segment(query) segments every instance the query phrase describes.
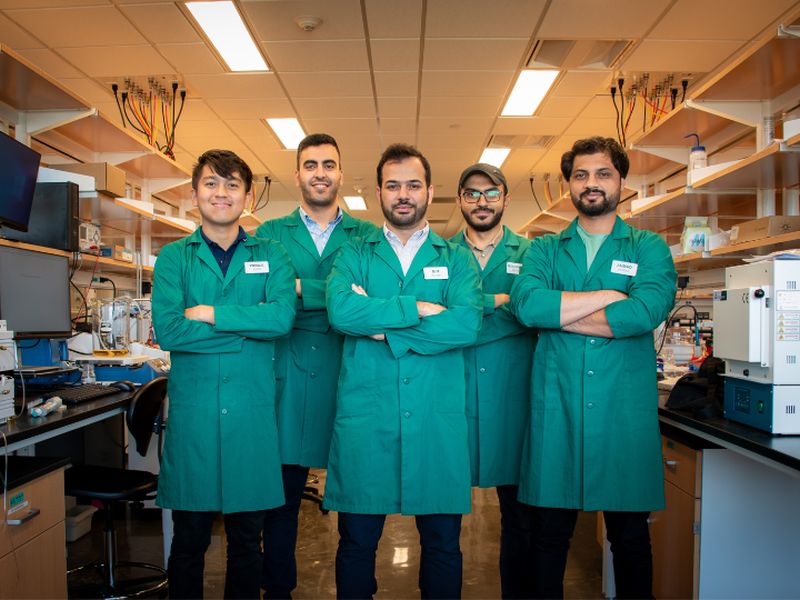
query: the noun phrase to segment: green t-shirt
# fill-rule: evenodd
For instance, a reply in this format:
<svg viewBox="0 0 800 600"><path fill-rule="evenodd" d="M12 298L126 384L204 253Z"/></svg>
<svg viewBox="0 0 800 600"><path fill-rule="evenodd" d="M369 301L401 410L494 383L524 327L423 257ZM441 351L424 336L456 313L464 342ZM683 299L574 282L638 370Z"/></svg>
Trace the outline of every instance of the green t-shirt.
<svg viewBox="0 0 800 600"><path fill-rule="evenodd" d="M586 232L578 223L577 230L579 235L584 243L586 250L586 257L587 271L589 270L598 251L609 234L593 234Z"/></svg>

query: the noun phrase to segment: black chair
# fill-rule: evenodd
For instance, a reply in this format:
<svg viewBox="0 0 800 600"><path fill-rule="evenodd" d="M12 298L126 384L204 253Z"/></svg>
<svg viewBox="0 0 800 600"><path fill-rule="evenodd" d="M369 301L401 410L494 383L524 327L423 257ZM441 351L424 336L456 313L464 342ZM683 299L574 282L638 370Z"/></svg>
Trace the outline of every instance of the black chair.
<svg viewBox="0 0 800 600"><path fill-rule="evenodd" d="M145 471L87 465L77 465L66 470L65 477L65 494L97 500L102 503L105 515L104 553L102 560L69 571L69 576L94 568L102 578L102 583L94 585L69 586L70 597L88 597L92 595L108 598L131 598L157 594L165 595L167 586L167 574L165 569L149 563L118 561L116 554L116 543L113 516L115 503L141 501L149 498L156 491L158 478L155 474ZM159 444L162 427L162 407L167 391L167 377L159 377L141 386L130 401L126 415L126 421L135 450L142 456L146 455L153 433L157 433ZM124 580L117 580L118 567L130 567L156 573Z"/></svg>

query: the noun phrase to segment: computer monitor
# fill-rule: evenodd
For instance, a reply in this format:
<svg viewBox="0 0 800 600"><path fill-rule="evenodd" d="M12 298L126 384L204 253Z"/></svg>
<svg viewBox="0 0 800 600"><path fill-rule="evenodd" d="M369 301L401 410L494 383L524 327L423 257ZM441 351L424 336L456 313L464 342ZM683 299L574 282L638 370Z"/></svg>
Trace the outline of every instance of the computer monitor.
<svg viewBox="0 0 800 600"><path fill-rule="evenodd" d="M6 134L0 133L0 225L21 231L27 231L41 155L35 151Z"/></svg>
<svg viewBox="0 0 800 600"><path fill-rule="evenodd" d="M0 246L0 319L6 320L8 329L14 331L17 338L69 337L71 333L69 262L66 256L45 253L4 246Z"/></svg>

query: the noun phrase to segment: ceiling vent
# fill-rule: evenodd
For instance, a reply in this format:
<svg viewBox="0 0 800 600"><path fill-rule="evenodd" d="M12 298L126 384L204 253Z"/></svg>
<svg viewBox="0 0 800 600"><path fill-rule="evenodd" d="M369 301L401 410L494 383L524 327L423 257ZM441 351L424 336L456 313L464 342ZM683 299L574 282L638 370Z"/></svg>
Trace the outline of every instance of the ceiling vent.
<svg viewBox="0 0 800 600"><path fill-rule="evenodd" d="M561 70L574 69L614 69L620 64L621 60L633 45L633 41L625 40L536 40L525 68L532 69L557 69Z"/></svg>
<svg viewBox="0 0 800 600"><path fill-rule="evenodd" d="M516 149L546 149L551 145L556 136L544 135L493 135L489 142L488 147L493 148L498 147Z"/></svg>

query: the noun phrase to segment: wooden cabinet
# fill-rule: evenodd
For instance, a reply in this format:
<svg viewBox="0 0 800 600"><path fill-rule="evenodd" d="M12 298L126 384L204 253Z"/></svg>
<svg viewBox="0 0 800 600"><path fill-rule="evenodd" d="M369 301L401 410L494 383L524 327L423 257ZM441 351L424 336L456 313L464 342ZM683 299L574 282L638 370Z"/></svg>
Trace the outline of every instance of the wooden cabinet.
<svg viewBox="0 0 800 600"><path fill-rule="evenodd" d="M64 510L64 487L63 468L59 468L30 482L9 490L7 496L10 508L15 502L23 507L8 516L25 521L18 525L9 525L4 521L0 522L0 598L65 598L67 593L66 578L66 562ZM26 520L29 509L37 509L39 513Z"/></svg>
<svg viewBox="0 0 800 600"><path fill-rule="evenodd" d="M664 459L666 510L651 514L650 526L653 555L653 592L656 598L697 598L701 488L702 451L662 435L662 448Z"/></svg>

